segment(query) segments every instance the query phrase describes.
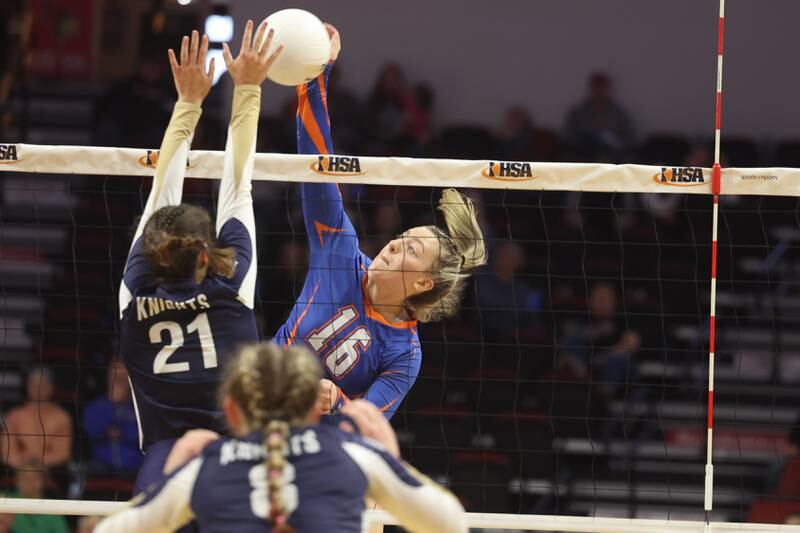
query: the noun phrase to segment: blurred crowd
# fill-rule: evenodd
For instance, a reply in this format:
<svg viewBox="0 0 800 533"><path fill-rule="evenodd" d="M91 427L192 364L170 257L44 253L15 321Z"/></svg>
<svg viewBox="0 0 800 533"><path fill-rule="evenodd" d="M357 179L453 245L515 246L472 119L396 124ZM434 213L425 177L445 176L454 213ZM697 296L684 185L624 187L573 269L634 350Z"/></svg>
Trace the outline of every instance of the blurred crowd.
<svg viewBox="0 0 800 533"><path fill-rule="evenodd" d="M664 308L699 322L705 319L696 307L698 274L708 277L687 239L695 239L694 223L708 224L708 214L685 195L584 195L577 193L510 193L502 190L473 191L490 244L490 264L476 276L461 316L442 326L423 326L420 331L425 359L420 380L394 424L404 430L432 409L471 410L482 417L500 416L513 409L550 414L576 423L562 426L565 434L603 441L619 434L633 440L640 429L609 415L612 403L632 404L658 401L639 375L641 354L667 352ZM559 130L539 126L530 101L512 105L494 124L442 124L438 115L434 82L410 79L400 64L384 64L365 98L361 98L345 84L347 66L333 70L328 90L335 150L343 154L541 161L630 162L709 167L712 157L707 140L690 138L680 133L643 136L637 133L636 120L615 94L612 76L601 71L589 73L584 96L569 109ZM0 487L9 496L127 497L130 479L141 461L136 422L127 375L114 353L115 289L113 285L90 303L109 335L81 344L94 371L57 374L52 367L27 367L22 404L3 403L0 457L7 474ZM262 333L267 337L282 323L304 279L307 252L297 191L291 184L256 184L254 190L259 231L259 311ZM112 86L95 104L92 137L96 145L150 148L159 145L175 96L162 51L145 52L133 76ZM370 255L405 227L432 220L436 195L426 188L350 186L342 187L364 251ZM0 42L11 43L0 51L0 133L12 119L6 103L19 72L30 24L26 17L2 17L11 0L0 5ZM114 274L97 276L119 280L118 268L130 242L125 227L140 213L140 185L103 188L108 210L114 214L113 235L92 249L112 256ZM278 114L261 117L258 152L295 152L295 101L286 101ZM194 141L195 149L221 149L227 127L222 102L211 97ZM0 516L0 532L68 531L63 517L38 515ZM505 376L519 394L507 405L480 400L482 379L488 376ZM729 145L724 157L735 164L763 163L755 143L740 139ZM188 180L187 199L211 206L212 185ZM663 290L659 276L689 279L679 290ZM427 384L447 381L456 387L431 396ZM456 343L460 361L448 359L447 342ZM76 531L90 532L94 518L75 523ZM797 154L787 151L777 162L789 164ZM703 342L695 341L693 355L703 354ZM570 386L549 389L541 384L564 382Z"/></svg>

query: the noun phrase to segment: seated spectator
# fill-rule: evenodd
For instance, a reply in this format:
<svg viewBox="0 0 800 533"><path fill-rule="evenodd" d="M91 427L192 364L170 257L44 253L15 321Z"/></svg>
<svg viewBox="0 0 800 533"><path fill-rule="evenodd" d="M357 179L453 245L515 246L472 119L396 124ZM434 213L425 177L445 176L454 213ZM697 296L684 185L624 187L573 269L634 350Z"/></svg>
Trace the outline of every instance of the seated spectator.
<svg viewBox="0 0 800 533"><path fill-rule="evenodd" d="M535 159L535 148L534 144L535 134L534 122L526 108L520 105L514 105L506 111L501 125L497 133L501 146L503 157L508 160L517 161L530 161Z"/></svg>
<svg viewBox="0 0 800 533"><path fill-rule="evenodd" d="M12 527L15 519L15 515L11 514L0 514L0 533L12 533Z"/></svg>
<svg viewBox="0 0 800 533"><path fill-rule="evenodd" d="M107 376L107 393L105 397L97 398L86 407L83 417L83 427L91 442L91 459L96 467L117 471L131 472L137 470L141 464L142 456L139 446L138 426L134 409L127 371L120 360L115 358L108 367Z"/></svg>
<svg viewBox="0 0 800 533"><path fill-rule="evenodd" d="M567 118L566 131L567 137L578 159L603 162L618 162L623 159L633 146L634 138L632 121L626 111L613 100L611 79L604 73L598 72L591 75L589 82L589 94L585 100L570 110Z"/></svg>
<svg viewBox="0 0 800 533"><path fill-rule="evenodd" d="M76 533L92 533L97 525L103 517L93 516L84 516L79 519L77 524Z"/></svg>
<svg viewBox="0 0 800 533"><path fill-rule="evenodd" d="M477 300L481 313L481 318L490 340L512 340L532 330L537 325L536 312L542 307L542 294L534 289L524 280L517 277L525 261L525 254L520 245L513 241L506 241L499 245L490 255L491 272L477 276Z"/></svg>
<svg viewBox="0 0 800 533"><path fill-rule="evenodd" d="M47 479L47 472L45 466L38 460L27 460L16 471L15 476L16 490L8 496L33 499L44 498ZM16 514L10 531L14 533L68 533L69 531L66 521L63 516L54 515L36 514L27 515L23 514Z"/></svg>
<svg viewBox="0 0 800 533"><path fill-rule="evenodd" d="M567 322L564 327L565 334L561 343L564 358L570 362L576 370L601 381L601 389L609 396L615 396L629 382L635 378L635 368L631 367L631 359L640 348L640 336L637 331L626 329L622 317L617 311L617 292L609 283L598 283L592 287L589 298L589 319Z"/></svg>
<svg viewBox="0 0 800 533"><path fill-rule="evenodd" d="M33 460L39 461L48 467L62 466L67 464L71 456L73 430L71 418L62 407L51 401L54 387L52 371L44 367L34 367L28 374L26 382L27 402L9 411L5 419L5 426L0 437L0 460L14 468L19 468L28 461Z"/></svg>
<svg viewBox="0 0 800 533"><path fill-rule="evenodd" d="M420 109L418 105L418 96L422 96L421 100L423 104L432 104L433 100L432 91L430 95L420 94L415 94L414 90L407 85L402 69L396 63L390 63L383 66L379 73L374 87L367 103L367 110L366 115L372 121L368 126L371 137L381 142L391 144L410 140L424 141L427 134L427 117L431 113Z"/></svg>

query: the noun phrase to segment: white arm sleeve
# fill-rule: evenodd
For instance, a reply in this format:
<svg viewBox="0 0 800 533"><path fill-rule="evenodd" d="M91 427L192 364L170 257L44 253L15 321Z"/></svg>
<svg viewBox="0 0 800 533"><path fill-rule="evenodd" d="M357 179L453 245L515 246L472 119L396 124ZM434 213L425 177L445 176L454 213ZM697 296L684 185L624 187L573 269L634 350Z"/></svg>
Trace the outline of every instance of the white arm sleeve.
<svg viewBox="0 0 800 533"><path fill-rule="evenodd" d="M468 529L462 505L452 494L409 466L386 455L354 442L344 442L343 448L362 470L368 481L368 496L398 519L402 526L416 533L466 533Z"/></svg>
<svg viewBox="0 0 800 533"><path fill-rule="evenodd" d="M145 225L154 212L165 206L172 205L180 205L182 198L183 183L185 178L188 155L193 135L201 114L201 105L179 101L175 105L170 121L157 156L156 169L151 190L132 242L125 268L127 271L134 245L141 236ZM120 314L126 309L132 297L130 288L122 280L119 295Z"/></svg>
<svg viewBox="0 0 800 533"><path fill-rule="evenodd" d="M257 266L256 233L251 189L258 123L260 111L261 89L258 85L241 85L235 87L228 136L224 155L223 174L220 186L216 224L216 232L222 246L237 246L236 242L225 242L226 235L221 234L226 223L235 217L242 224L249 234L250 246L250 262L246 265L247 271L238 290L240 298L248 307L253 308Z"/></svg>
<svg viewBox="0 0 800 533"><path fill-rule="evenodd" d="M190 521L193 517L190 504L193 487L202 463L202 458L198 457L190 462L170 478L162 485L151 493L139 496L131 501L132 506L111 515L105 519L95 528L94 533L170 533Z"/></svg>

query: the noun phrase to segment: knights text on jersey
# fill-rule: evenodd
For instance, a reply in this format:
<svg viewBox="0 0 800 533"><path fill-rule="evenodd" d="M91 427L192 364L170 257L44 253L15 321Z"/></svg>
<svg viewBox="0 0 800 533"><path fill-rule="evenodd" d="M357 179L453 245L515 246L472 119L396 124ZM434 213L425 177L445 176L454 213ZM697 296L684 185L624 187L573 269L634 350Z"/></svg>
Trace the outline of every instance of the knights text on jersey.
<svg viewBox="0 0 800 533"><path fill-rule="evenodd" d="M238 289L249 267L249 254L238 254L240 261L232 279L210 274L200 284L190 281L169 284L144 281L147 274L136 271L147 263L140 261L141 238L133 246L125 276L126 285L132 288L130 304L122 311L120 353L129 371L143 448L159 440L178 438L188 429L201 428L223 431L224 425L218 403L217 389L226 360L233 355L240 344L259 340L253 311L240 300ZM219 240L223 245L235 242L247 250L250 240L247 229L236 219L231 219L222 229Z"/></svg>
<svg viewBox="0 0 800 533"><path fill-rule="evenodd" d="M317 425L293 429L288 439L288 459L284 474L283 496L289 515L289 524L298 532L334 531L338 533L360 532L367 485L366 476L342 447L342 443L353 439L332 426ZM194 485L191 498L192 513L204 532L262 532L270 530L264 521L270 513L262 434L256 433L244 439L225 439L214 443L203 452L203 462Z"/></svg>

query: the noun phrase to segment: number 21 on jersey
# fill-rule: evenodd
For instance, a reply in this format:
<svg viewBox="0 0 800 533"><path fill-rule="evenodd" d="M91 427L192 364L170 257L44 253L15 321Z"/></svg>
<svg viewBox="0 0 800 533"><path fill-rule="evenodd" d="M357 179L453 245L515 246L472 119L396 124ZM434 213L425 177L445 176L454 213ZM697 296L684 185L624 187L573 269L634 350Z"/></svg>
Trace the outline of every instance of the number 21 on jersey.
<svg viewBox="0 0 800 533"><path fill-rule="evenodd" d="M173 321L160 321L149 328L149 339L152 344L162 344L163 333L167 333L167 343L157 354L153 363L153 374L176 373L190 371L190 362L168 363L169 359L177 349L184 345L184 337L181 325ZM217 355L207 313L200 313L186 328L187 334L198 333L202 355L203 368L217 368Z"/></svg>
<svg viewBox="0 0 800 533"><path fill-rule="evenodd" d="M323 363L332 376L336 378L341 378L351 371L360 358L361 354L370 346L371 339L368 329L363 325L358 327L345 338L332 347L327 346L336 334L356 320L358 314L353 306L348 306L339 310L337 314L325 324L308 335L306 339L315 351L322 356Z"/></svg>

